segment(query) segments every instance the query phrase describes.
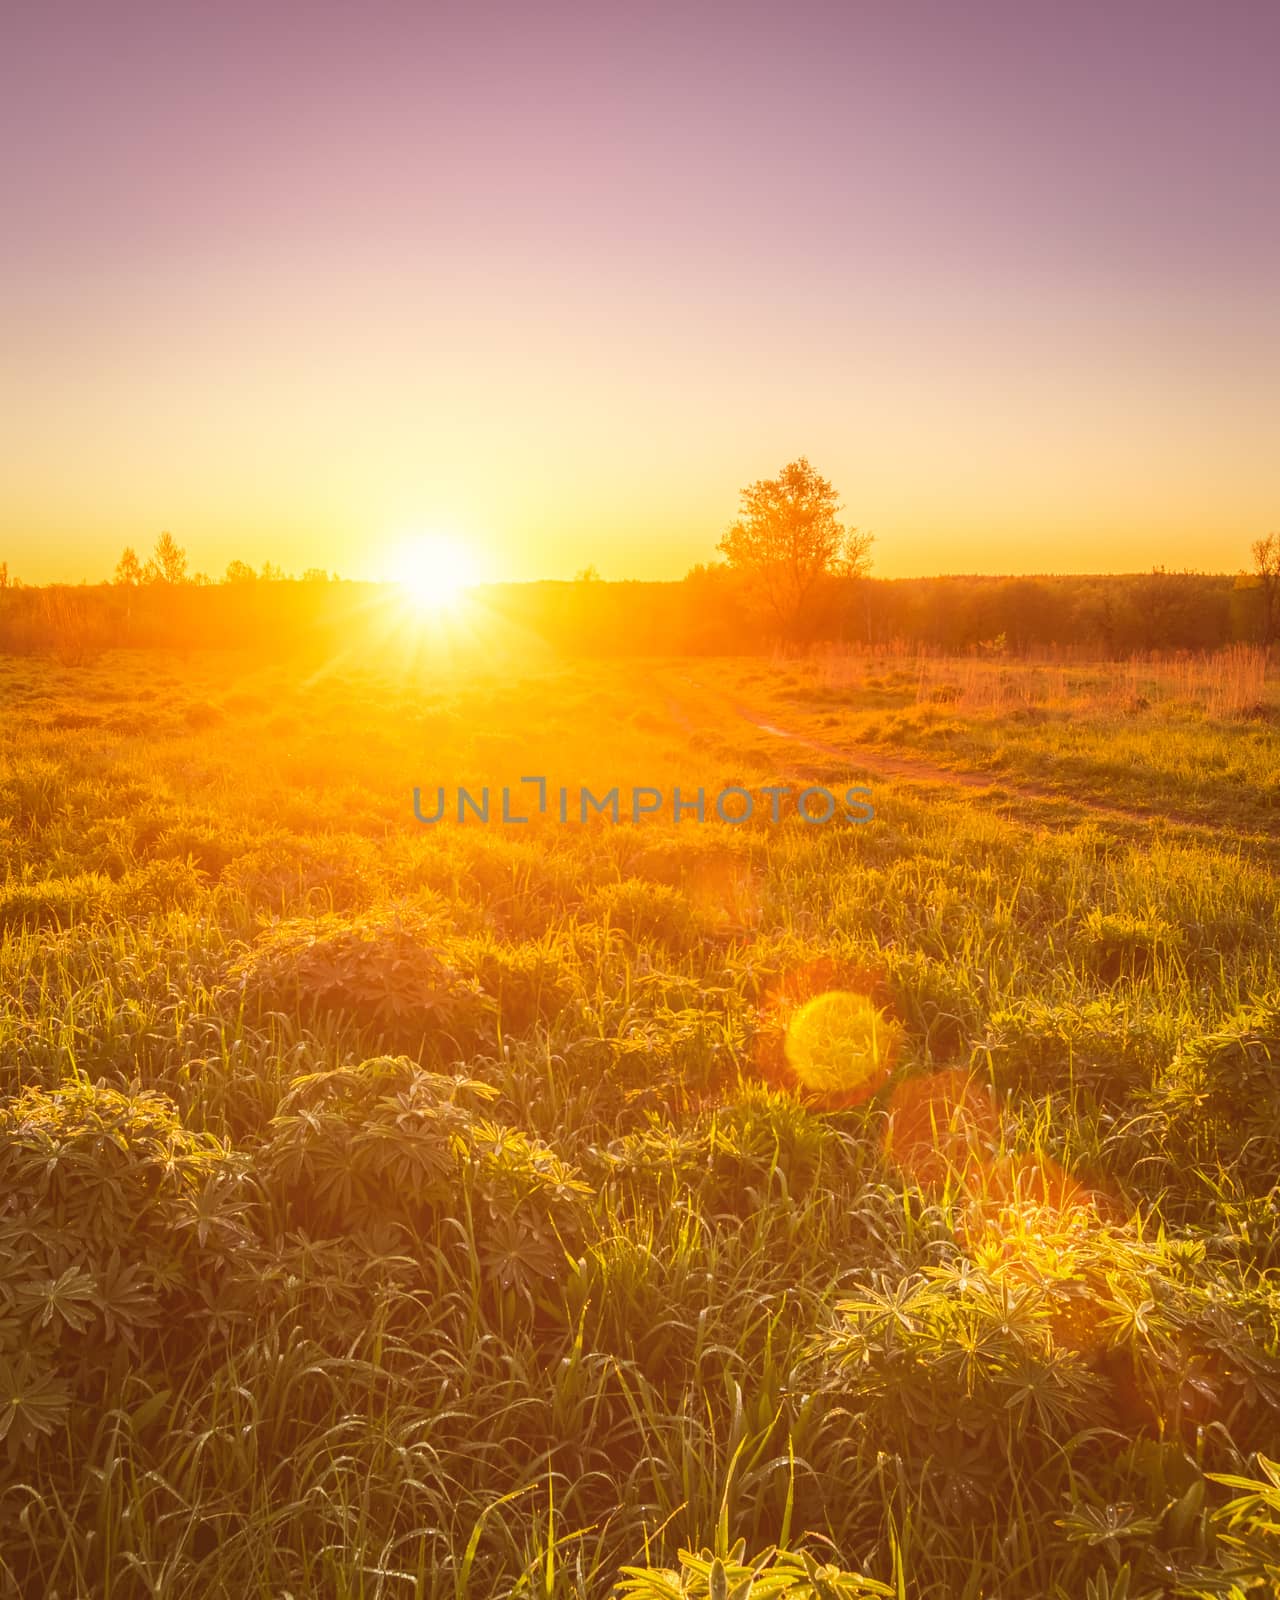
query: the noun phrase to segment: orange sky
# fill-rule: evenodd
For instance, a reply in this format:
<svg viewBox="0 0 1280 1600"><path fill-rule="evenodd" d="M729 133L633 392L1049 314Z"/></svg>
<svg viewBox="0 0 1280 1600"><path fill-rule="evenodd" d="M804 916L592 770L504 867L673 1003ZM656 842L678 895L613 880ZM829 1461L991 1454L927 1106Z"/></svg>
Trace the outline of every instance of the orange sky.
<svg viewBox="0 0 1280 1600"><path fill-rule="evenodd" d="M2 280L0 559L27 582L107 577L126 542L144 551L166 527L214 577L234 558L375 577L406 534L441 531L474 544L486 577L676 577L713 554L741 486L803 453L841 489L849 520L876 533L876 573L1239 569L1252 539L1280 524L1280 163L1273 84L1280 11L1244 4L1214 8L1136 4L1121 8L800 5L780 32L777 9L582 8L315 6L304 30L238 2L198 15L160 6L23 8L6 49L16 90L0 100L0 138L16 154Z"/></svg>

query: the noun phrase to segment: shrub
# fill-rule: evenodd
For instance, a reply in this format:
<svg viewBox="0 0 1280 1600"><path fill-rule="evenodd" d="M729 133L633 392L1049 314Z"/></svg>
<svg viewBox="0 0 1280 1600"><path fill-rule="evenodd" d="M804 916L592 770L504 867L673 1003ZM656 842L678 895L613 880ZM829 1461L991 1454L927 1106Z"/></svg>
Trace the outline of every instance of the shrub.
<svg viewBox="0 0 1280 1600"><path fill-rule="evenodd" d="M1258 1477L1236 1474L1211 1475L1217 1482L1238 1492L1226 1505L1214 1509L1213 1520L1219 1554L1219 1571L1201 1571L1193 1575L1192 1586L1182 1591L1198 1600L1215 1600L1224 1593L1242 1593L1247 1588L1254 1591L1280 1593L1280 1463L1259 1452L1256 1458ZM1227 1589L1232 1580L1238 1587Z"/></svg>
<svg viewBox="0 0 1280 1600"><path fill-rule="evenodd" d="M537 1023L557 1018L570 1006L577 990L574 963L561 945L550 938L535 942L505 943L486 935L453 940L449 946L450 957L467 976L473 978L494 1004L499 1025L504 1033L524 1034Z"/></svg>
<svg viewBox="0 0 1280 1600"><path fill-rule="evenodd" d="M610 1019L609 1059L605 1070L614 1088L636 1106L686 1108L722 1094L725 1083L737 1079L741 1040L736 1018L715 1006L709 995L704 1004L680 1004L681 996L663 996L660 991L664 974L651 976L652 991L641 1003L615 1009Z"/></svg>
<svg viewBox="0 0 1280 1600"><path fill-rule="evenodd" d="M1169 957L1185 948L1185 940L1181 932L1158 918L1143 918L1123 913L1105 913L1095 907L1088 912L1077 937L1078 947L1090 968L1109 982L1122 977L1137 977L1148 971L1156 959Z"/></svg>
<svg viewBox="0 0 1280 1600"><path fill-rule="evenodd" d="M1280 1362L1273 1356L1275 1303L1271 1295L1239 1273L1203 1270L1207 1254L1202 1240L1161 1237L1153 1242L1108 1221L1109 1206L1045 1156L1006 1156L988 1165L963 1218L962 1232L981 1279L1007 1296L1032 1291L1054 1350L1079 1355L1106 1384L1109 1410L1122 1426L1189 1438L1210 1423L1227 1430L1238 1446L1253 1436L1268 1439L1280 1409Z"/></svg>
<svg viewBox="0 0 1280 1600"><path fill-rule="evenodd" d="M493 1007L474 979L466 978L447 953L447 942L438 921L413 907L400 907L349 918L333 913L313 918L283 920L268 927L230 971L230 982L256 1011L301 1011L305 1017L326 1014L348 1017L397 1040L417 1041L428 1035L444 1035L458 1045L473 1039Z"/></svg>
<svg viewBox="0 0 1280 1600"><path fill-rule="evenodd" d="M1261 1193L1273 1187L1280 1164L1280 999L1270 996L1219 1029L1186 1042L1149 1097L1154 1120L1147 1143L1158 1142L1173 1166L1202 1163L1211 1168L1228 1168L1234 1181L1248 1192Z"/></svg>
<svg viewBox="0 0 1280 1600"><path fill-rule="evenodd" d="M566 907L578 904L587 870L568 855L525 838L458 829L456 833L390 844L389 869L408 890L423 886L439 892L455 906L484 907L483 924L516 938L538 935L564 918Z"/></svg>
<svg viewBox="0 0 1280 1600"><path fill-rule="evenodd" d="M190 859L211 879L216 880L242 848L238 840L217 824L196 821L174 823L159 830L147 853L157 858Z"/></svg>
<svg viewBox="0 0 1280 1600"><path fill-rule="evenodd" d="M203 876L191 861L165 858L148 861L115 879L100 872L83 872L0 887L0 927L65 928L74 923L113 913L130 917L147 916L192 904L204 888ZM99 854L120 857L108 844Z"/></svg>
<svg viewBox="0 0 1280 1600"><path fill-rule="evenodd" d="M520 1132L485 1120L480 1111L496 1092L480 1082L427 1072L405 1057L378 1057L354 1067L303 1076L293 1082L273 1120L260 1159L260 1170L287 1226L327 1235L396 1226L418 1240L472 1248L484 1274L500 1289L530 1296L535 1281L557 1277L566 1252L582 1235L581 1200L590 1190L550 1149ZM462 1223L462 1231L444 1228L447 1218Z"/></svg>
<svg viewBox="0 0 1280 1600"><path fill-rule="evenodd" d="M1008 1285L956 1264L881 1286L872 1285L837 1303L837 1323L817 1341L822 1392L881 1450L894 1450L917 1467L930 1460L934 1471L966 1477L975 1486L1047 1463L1078 1430L1112 1421L1105 1384L1078 1353L1056 1346L1043 1293L1032 1284Z"/></svg>
<svg viewBox="0 0 1280 1600"><path fill-rule="evenodd" d="M102 912L110 902L113 886L109 879L95 872L0 886L0 929L17 928L64 927Z"/></svg>
<svg viewBox="0 0 1280 1600"><path fill-rule="evenodd" d="M205 887L203 875L191 860L153 859L127 873L113 885L112 906L119 912L129 917L146 916L189 906L199 897Z"/></svg>
<svg viewBox="0 0 1280 1600"><path fill-rule="evenodd" d="M14 826L25 831L33 832L47 826L65 803L66 773L57 761L41 756L34 756L13 763L9 772L0 783L0 814L11 818Z"/></svg>
<svg viewBox="0 0 1280 1600"><path fill-rule="evenodd" d="M678 1127L652 1120L648 1127L617 1140L609 1152L611 1170L640 1190L673 1197L693 1194L705 1211L743 1215L757 1209L771 1194L799 1201L817 1182L825 1164L831 1165L838 1139L830 1125L785 1093L759 1088L747 1089L740 1099Z"/></svg>
<svg viewBox="0 0 1280 1600"><path fill-rule="evenodd" d="M709 929L683 894L675 887L638 878L629 878L619 882L600 885L591 890L584 901L584 910L589 919L605 921L637 941L650 940L676 950L687 949Z"/></svg>
<svg viewBox="0 0 1280 1600"><path fill-rule="evenodd" d="M751 840L747 837L715 830L702 830L695 834L658 834L633 852L629 865L629 873L638 878L676 888L720 874L741 873L751 865Z"/></svg>
<svg viewBox="0 0 1280 1600"><path fill-rule="evenodd" d="M88 1392L109 1372L119 1381L130 1359L172 1366L224 1324L238 1297L231 1264L252 1236L246 1227L242 1169L216 1139L184 1129L169 1101L151 1093L128 1094L80 1082L50 1092L31 1088L0 1106L0 1192L6 1197L0 1221L0 1366L8 1385L0 1412L0 1429L13 1455L55 1429L75 1394Z"/></svg>
<svg viewBox="0 0 1280 1600"><path fill-rule="evenodd" d="M252 909L286 913L304 910L349 909L368 901L377 878L376 858L368 840L354 837L313 839L280 833L259 843L233 859L222 871L220 884Z"/></svg>
<svg viewBox="0 0 1280 1600"><path fill-rule="evenodd" d="M1136 1090L1149 1086L1166 1043L1156 1021L1107 997L1092 1000L1052 1003L1028 996L992 1014L986 1047L990 1055L994 1081L1002 1089L1043 1094L1059 1088L1068 1079L1084 1083L1108 1101L1120 1101Z"/></svg>

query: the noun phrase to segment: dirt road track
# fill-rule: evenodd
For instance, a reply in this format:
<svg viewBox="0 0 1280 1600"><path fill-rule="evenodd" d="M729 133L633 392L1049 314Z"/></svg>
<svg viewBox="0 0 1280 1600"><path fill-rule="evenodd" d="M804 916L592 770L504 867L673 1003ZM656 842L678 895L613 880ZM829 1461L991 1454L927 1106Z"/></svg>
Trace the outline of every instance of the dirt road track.
<svg viewBox="0 0 1280 1600"><path fill-rule="evenodd" d="M1144 812L996 774L946 769L924 760L858 747L840 746L786 729L757 711L690 677L681 675L676 682L695 693L700 711L724 710L771 736L875 775L906 783L999 792L999 796L1070 807L1087 816L1146 827L1162 822L1201 832L1222 832L1214 823L1172 811ZM677 696L668 695L668 705L676 720L688 729L696 726ZM1274 851L1278 840L1269 834L1236 834L1241 843L1258 843Z"/></svg>

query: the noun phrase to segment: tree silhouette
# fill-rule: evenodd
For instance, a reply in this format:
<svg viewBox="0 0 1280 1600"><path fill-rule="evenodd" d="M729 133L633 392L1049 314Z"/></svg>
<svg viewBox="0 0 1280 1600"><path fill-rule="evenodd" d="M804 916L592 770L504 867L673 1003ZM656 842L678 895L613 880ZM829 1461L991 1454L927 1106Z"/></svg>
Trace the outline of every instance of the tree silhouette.
<svg viewBox="0 0 1280 1600"><path fill-rule="evenodd" d="M717 547L763 603L785 637L802 634L808 610L822 581L834 575L861 576L868 570L872 536L845 527L839 519L839 496L831 483L816 472L804 456L784 467L776 479L761 479L742 490L740 515L721 538Z"/></svg>
<svg viewBox="0 0 1280 1600"><path fill-rule="evenodd" d="M158 538L151 559L147 565L146 573L150 580L171 584L179 584L187 581L187 555L185 550L178 546L170 532L164 530Z"/></svg>
<svg viewBox="0 0 1280 1600"><path fill-rule="evenodd" d="M113 581L118 585L133 587L141 584L144 579L144 569L133 547L126 547L116 567Z"/></svg>
<svg viewBox="0 0 1280 1600"><path fill-rule="evenodd" d="M1274 532L1254 542L1251 548L1254 561L1254 571L1262 590L1263 614L1263 643L1269 647L1280 630L1280 535Z"/></svg>

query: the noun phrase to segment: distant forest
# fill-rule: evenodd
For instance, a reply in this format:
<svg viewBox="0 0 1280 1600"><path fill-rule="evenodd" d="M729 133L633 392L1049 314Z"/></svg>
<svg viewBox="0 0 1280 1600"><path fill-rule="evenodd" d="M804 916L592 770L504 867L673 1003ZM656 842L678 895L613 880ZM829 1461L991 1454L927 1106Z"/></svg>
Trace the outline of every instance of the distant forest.
<svg viewBox="0 0 1280 1600"><path fill-rule="evenodd" d="M1137 575L890 579L830 576L814 591L800 634L784 642L792 649L822 643L1015 656L1050 651L1118 658L1145 652L1213 650L1236 642L1268 642L1269 590L1256 575L1209 575L1158 570ZM292 580L272 571L252 581L204 583L163 579L95 585L30 587L0 580L0 651L18 654L49 652L72 662L111 648L249 646L269 651L347 645L370 612L391 607L395 595L383 586L341 581L316 573ZM731 569L710 566L674 582L602 581L591 572L574 581L485 586L472 600L495 620L565 653L658 655L766 653L782 644Z"/></svg>

